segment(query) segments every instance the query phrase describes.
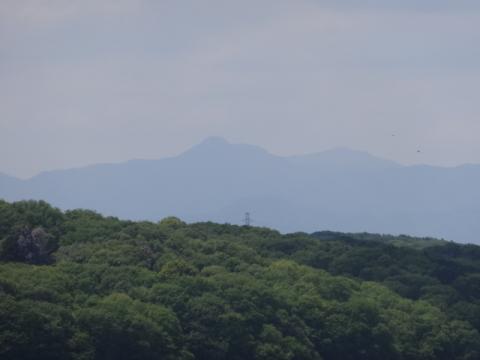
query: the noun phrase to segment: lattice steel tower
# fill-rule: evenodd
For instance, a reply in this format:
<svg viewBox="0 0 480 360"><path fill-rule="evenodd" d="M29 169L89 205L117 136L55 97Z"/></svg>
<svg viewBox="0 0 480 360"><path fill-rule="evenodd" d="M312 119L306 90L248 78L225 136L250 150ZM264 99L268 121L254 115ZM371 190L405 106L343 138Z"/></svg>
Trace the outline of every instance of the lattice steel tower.
<svg viewBox="0 0 480 360"><path fill-rule="evenodd" d="M250 226L251 224L251 222L250 213L248 212L245 213L244 224L246 226Z"/></svg>

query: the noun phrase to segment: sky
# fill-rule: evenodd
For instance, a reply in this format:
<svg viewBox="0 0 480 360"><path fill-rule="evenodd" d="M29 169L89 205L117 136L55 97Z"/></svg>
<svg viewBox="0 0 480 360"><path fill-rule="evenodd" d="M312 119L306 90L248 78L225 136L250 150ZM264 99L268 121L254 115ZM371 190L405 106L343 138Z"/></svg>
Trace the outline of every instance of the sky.
<svg viewBox="0 0 480 360"><path fill-rule="evenodd" d="M275 154L288 155L317 152L337 147L346 147L365 151L406 164L423 163L446 166L480 162L480 2L476 0L245 0L239 1L207 0L1 0L0 5L0 172L25 178L46 170L141 158L159 158L176 155L209 136L222 136L232 142L258 145Z"/></svg>

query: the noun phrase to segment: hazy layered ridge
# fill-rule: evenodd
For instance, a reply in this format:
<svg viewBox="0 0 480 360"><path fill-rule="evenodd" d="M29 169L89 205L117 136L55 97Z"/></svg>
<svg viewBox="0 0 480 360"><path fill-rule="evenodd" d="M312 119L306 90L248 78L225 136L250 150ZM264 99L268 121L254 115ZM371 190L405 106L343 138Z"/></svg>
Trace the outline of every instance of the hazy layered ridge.
<svg viewBox="0 0 480 360"><path fill-rule="evenodd" d="M123 218L156 220L169 215L176 215L188 221L212 220L219 222L240 223L245 211L251 212L256 225L273 227L285 231L314 231L324 229L354 232L359 231L394 233L441 237L463 242L479 242L477 236L480 232L480 195L477 189L480 182L480 165L468 165L452 168L425 166L404 166L360 152L343 149L337 149L321 153L290 157L275 156L256 146L231 144L220 138L211 138L176 157L157 160L134 160L119 164L96 165L83 168L46 172L27 180L20 180L0 174L0 197L10 201L24 199L44 199L63 209L78 208L91 208L108 215L115 215Z"/></svg>

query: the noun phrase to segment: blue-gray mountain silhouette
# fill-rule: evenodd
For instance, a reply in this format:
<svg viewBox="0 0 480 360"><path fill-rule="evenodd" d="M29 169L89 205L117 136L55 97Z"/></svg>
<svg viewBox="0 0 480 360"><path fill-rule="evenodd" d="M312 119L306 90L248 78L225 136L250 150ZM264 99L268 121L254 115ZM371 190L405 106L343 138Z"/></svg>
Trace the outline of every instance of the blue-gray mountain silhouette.
<svg viewBox="0 0 480 360"><path fill-rule="evenodd" d="M104 214L123 218L157 220L172 214L188 221L210 220L220 222L241 223L244 213L250 211L255 225L272 227L284 231L315 231L325 229L352 232L362 231L439 237L462 242L480 242L480 165L467 165L449 168L426 166L405 166L361 152L344 149L336 149L315 154L287 157L275 156L256 146L232 144L220 138L209 138L178 156L157 160L134 160L119 164L103 164L74 169L45 172L25 181L0 174L0 197L10 201L25 199L43 199L63 209L82 208L94 209Z"/></svg>

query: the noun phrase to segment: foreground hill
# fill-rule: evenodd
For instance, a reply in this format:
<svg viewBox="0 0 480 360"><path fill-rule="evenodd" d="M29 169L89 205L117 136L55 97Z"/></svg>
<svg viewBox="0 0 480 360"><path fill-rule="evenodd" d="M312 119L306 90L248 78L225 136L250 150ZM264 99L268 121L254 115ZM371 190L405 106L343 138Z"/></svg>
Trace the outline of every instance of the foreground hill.
<svg viewBox="0 0 480 360"><path fill-rule="evenodd" d="M480 223L477 218L480 211L480 166L470 165L453 168L445 168L426 166L404 166L360 152L340 149L309 155L290 157L275 156L256 146L231 144L220 138L211 138L176 157L158 160L135 160L120 164L98 165L75 169L46 172L27 180L22 180L0 175L0 198L10 201L26 199L43 199L63 209L86 208L122 218L153 221L174 214L188 222L209 220L219 222L239 223L246 211L252 212L257 225L272 227L284 232L326 229L350 232L362 231L397 234L406 233L421 236L433 236L461 242L479 243Z"/></svg>
<svg viewBox="0 0 480 360"><path fill-rule="evenodd" d="M478 359L480 355L480 247L428 239L328 232L283 234L269 229L210 223L187 224L176 218L166 218L158 223L123 221L84 210L62 212L43 202L20 202L11 204L0 202L0 359L331 359Z"/></svg>

